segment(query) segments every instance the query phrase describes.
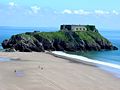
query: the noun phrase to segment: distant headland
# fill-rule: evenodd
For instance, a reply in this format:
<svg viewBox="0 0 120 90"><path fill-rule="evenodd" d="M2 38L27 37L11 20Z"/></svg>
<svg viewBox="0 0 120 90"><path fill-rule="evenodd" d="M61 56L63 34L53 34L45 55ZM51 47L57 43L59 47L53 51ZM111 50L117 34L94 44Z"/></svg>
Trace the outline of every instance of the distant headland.
<svg viewBox="0 0 120 90"><path fill-rule="evenodd" d="M101 35L100 34L98 30L96 29L95 25L61 25L60 28L60 30L56 32L40 32L36 31L32 32L28 32L11 36L11 38L7 40L7 39L2 42L2 47L8 51L12 51L29 52L33 52L31 51L40 52L44 52L45 50L52 51L90 51L95 50L93 51L108 50L117 50L118 48L113 45L112 44L112 43Z"/></svg>

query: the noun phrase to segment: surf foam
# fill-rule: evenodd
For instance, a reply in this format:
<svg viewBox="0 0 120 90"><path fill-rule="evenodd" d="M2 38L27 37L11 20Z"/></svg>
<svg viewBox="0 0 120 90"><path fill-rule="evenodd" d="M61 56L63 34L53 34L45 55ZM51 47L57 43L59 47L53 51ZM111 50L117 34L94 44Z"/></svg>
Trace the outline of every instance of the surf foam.
<svg viewBox="0 0 120 90"><path fill-rule="evenodd" d="M110 67L118 69L120 69L120 65L109 63L101 61L95 60L90 59L86 57L75 55L65 53L61 51L53 51L52 54L56 56L61 57L68 59L72 59L78 62L81 62L86 64L97 65L95 64L100 65L101 65Z"/></svg>

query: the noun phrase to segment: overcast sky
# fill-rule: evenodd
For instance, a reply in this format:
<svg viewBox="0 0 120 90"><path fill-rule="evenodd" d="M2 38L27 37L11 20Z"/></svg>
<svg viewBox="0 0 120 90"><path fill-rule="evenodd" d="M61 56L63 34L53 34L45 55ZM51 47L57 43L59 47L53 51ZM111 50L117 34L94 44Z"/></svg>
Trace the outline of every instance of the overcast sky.
<svg viewBox="0 0 120 90"><path fill-rule="evenodd" d="M0 0L0 26L17 26L36 27L57 27L61 24L93 24L97 26L98 28L119 29L120 29L120 0Z"/></svg>

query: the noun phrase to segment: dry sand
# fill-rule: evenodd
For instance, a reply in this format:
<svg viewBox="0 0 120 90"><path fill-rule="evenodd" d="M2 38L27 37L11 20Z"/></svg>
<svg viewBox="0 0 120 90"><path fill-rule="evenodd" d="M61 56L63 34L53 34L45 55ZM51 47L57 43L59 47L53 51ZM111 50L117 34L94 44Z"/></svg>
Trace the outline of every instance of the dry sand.
<svg viewBox="0 0 120 90"><path fill-rule="evenodd" d="M8 57L13 59L17 59L10 62L0 62L0 90L120 90L120 79L117 78L108 73L103 71L96 67L85 65L78 63L73 62L59 58L53 56L48 54L42 53L35 53L37 52L29 53L22 53L18 52L10 53L6 53L2 52L1 54L0 52L0 57Z"/></svg>

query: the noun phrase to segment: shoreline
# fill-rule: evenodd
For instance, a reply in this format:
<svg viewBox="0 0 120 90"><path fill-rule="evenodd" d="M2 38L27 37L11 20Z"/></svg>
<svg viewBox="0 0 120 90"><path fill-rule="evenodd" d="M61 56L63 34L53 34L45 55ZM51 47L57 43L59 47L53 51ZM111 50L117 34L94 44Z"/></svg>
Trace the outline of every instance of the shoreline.
<svg viewBox="0 0 120 90"><path fill-rule="evenodd" d="M86 57L82 56L75 55L71 54L69 54L59 51L55 51L51 52L51 54L57 57L64 58L62 59L67 59L71 60L82 63L95 66L97 65L101 65L113 68L120 69L120 65L116 64L114 64L110 63L97 60L90 59Z"/></svg>
<svg viewBox="0 0 120 90"><path fill-rule="evenodd" d="M92 66L101 65L113 68L120 69L120 65L116 64L114 64L110 63L97 60L92 59L82 56L75 55L71 54L68 54L64 52L58 51L52 51L54 52L49 52L51 53L47 52L50 54L57 57L65 59L73 60L73 61L85 64L92 65Z"/></svg>
<svg viewBox="0 0 120 90"><path fill-rule="evenodd" d="M0 57L4 57L8 58L13 59L13 61L7 62L0 62L0 78L1 80L0 85L0 89L6 88L4 89L7 90L19 90L17 89L24 90L34 90L32 89L41 90L120 90L120 85L119 87L120 79L115 77L111 74L100 69L93 65L87 65L76 62L69 60L64 59L56 57L47 53L40 53L34 52L30 53L24 52L1 52L0 55ZM39 67L37 66L43 67L43 70L39 69ZM15 75L14 69L15 70L17 71Z"/></svg>
<svg viewBox="0 0 120 90"><path fill-rule="evenodd" d="M120 65L116 64L114 64L110 63L97 60L90 59L86 57L82 56L75 55L71 54L68 54L64 52L58 51L54 51L52 52L47 52L50 54L56 57L66 59L71 61L74 62L86 65L91 66L93 66L101 69L109 73L118 78L120 78Z"/></svg>

